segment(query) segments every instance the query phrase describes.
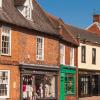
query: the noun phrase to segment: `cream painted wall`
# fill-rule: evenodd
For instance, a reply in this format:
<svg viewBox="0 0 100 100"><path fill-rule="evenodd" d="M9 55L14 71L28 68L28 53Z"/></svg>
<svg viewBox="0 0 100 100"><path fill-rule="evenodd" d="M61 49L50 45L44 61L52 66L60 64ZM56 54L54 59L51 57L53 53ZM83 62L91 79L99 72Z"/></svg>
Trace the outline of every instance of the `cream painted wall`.
<svg viewBox="0 0 100 100"><path fill-rule="evenodd" d="M89 45L83 44L81 43L79 47L78 48L78 68L87 69L91 69L91 70L95 69L96 70L100 70L100 47L96 46ZM84 45L86 46L86 63L81 63L81 46ZM96 64L92 64L92 48L96 48Z"/></svg>

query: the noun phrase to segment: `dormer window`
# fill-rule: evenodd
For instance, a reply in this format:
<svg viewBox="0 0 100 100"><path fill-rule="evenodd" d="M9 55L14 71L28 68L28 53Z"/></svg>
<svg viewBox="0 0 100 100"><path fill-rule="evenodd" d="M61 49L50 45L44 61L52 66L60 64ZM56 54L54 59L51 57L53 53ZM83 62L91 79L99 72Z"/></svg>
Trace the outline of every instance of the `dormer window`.
<svg viewBox="0 0 100 100"><path fill-rule="evenodd" d="M32 20L32 11L33 9L32 0L24 0L26 1L22 4L19 4L19 3L16 5L18 10L20 11L23 16L29 20ZM17 2L17 1L16 0L16 2Z"/></svg>
<svg viewBox="0 0 100 100"><path fill-rule="evenodd" d="M26 18L31 20L32 18L32 10L30 6L25 6L25 16Z"/></svg>
<svg viewBox="0 0 100 100"><path fill-rule="evenodd" d="M0 0L0 8L2 8L2 0Z"/></svg>

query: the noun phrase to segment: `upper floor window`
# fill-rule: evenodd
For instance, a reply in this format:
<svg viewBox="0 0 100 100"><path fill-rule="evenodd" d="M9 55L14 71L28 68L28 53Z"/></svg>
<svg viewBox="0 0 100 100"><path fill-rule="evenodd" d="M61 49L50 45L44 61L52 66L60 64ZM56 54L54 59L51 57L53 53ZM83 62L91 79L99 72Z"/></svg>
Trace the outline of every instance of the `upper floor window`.
<svg viewBox="0 0 100 100"><path fill-rule="evenodd" d="M1 39L2 41L1 50L2 48L1 53L3 55L10 55L11 53L11 28L10 27L2 26L2 30Z"/></svg>
<svg viewBox="0 0 100 100"><path fill-rule="evenodd" d="M70 65L74 66L74 48L71 48L70 51Z"/></svg>
<svg viewBox="0 0 100 100"><path fill-rule="evenodd" d="M82 46L81 49L81 61L82 63L86 63L86 46Z"/></svg>
<svg viewBox="0 0 100 100"><path fill-rule="evenodd" d="M96 64L96 49L94 48L92 48L92 64Z"/></svg>
<svg viewBox="0 0 100 100"><path fill-rule="evenodd" d="M60 44L60 64L65 64L65 46L62 44Z"/></svg>
<svg viewBox="0 0 100 100"><path fill-rule="evenodd" d="M0 8L2 8L2 0L0 0Z"/></svg>
<svg viewBox="0 0 100 100"><path fill-rule="evenodd" d="M32 19L32 10L30 6L30 5L26 6L25 7L25 17L28 19Z"/></svg>
<svg viewBox="0 0 100 100"><path fill-rule="evenodd" d="M37 36L36 45L37 43L36 56L37 60L44 60L44 37Z"/></svg>
<svg viewBox="0 0 100 100"><path fill-rule="evenodd" d="M10 72L7 70L0 70L0 98L9 98L9 84L10 78L9 80L10 76Z"/></svg>

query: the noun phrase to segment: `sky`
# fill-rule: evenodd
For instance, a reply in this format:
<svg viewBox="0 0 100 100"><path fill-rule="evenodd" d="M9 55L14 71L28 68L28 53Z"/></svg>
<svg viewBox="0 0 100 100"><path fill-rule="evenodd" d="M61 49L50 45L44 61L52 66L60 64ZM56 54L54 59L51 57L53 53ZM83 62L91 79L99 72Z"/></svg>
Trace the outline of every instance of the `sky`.
<svg viewBox="0 0 100 100"><path fill-rule="evenodd" d="M37 0L41 7L47 12L53 15L58 17L59 18L63 19L65 23L70 24L77 27L84 28L85 28L91 24L93 20L92 21L93 15L94 14L100 14L100 0Z"/></svg>

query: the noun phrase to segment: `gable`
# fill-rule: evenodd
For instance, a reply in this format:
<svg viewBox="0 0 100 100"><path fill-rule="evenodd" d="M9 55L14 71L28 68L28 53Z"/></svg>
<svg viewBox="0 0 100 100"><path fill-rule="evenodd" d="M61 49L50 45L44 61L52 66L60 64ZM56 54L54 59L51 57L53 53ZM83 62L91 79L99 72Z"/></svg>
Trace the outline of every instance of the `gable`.
<svg viewBox="0 0 100 100"><path fill-rule="evenodd" d="M100 27L99 23L96 22L94 23L87 28L86 29L87 31L97 34L95 35L100 35Z"/></svg>

